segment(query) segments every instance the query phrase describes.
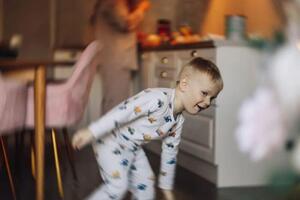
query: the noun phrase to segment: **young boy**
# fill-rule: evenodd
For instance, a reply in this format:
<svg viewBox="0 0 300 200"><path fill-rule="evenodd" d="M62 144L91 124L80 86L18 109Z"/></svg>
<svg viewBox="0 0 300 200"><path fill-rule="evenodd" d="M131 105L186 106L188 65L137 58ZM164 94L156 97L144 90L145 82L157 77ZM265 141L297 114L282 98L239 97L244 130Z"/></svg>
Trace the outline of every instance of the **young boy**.
<svg viewBox="0 0 300 200"><path fill-rule="evenodd" d="M74 148L80 149L86 145L95 141L94 147L101 175L104 181L103 185L90 196L90 200L122 199L128 190L130 190L135 199L145 199L149 200L155 198L155 178L149 163L141 146L149 141L163 139L162 147L161 166L158 184L167 200L175 199L172 192L176 161L176 157L180 140L182 127L184 120L182 113L184 111L190 114L194 115L210 106L211 102L219 93L223 88L223 83L221 75L217 67L210 61L200 58L195 58L190 62L184 66L179 76L179 81L175 89L163 88L157 88L147 89L126 100L114 108L97 121L93 123L86 129L80 130L75 134L72 142Z"/></svg>

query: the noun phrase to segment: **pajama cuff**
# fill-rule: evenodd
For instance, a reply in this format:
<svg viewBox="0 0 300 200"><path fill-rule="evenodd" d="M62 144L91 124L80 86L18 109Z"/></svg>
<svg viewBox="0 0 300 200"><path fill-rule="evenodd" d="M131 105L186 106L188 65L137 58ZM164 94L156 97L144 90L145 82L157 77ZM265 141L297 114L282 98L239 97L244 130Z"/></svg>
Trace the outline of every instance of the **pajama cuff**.
<svg viewBox="0 0 300 200"><path fill-rule="evenodd" d="M95 138L98 138L99 134L97 134L97 130L98 128L94 125L92 124L88 126L88 129L92 134Z"/></svg>
<svg viewBox="0 0 300 200"><path fill-rule="evenodd" d="M169 186L159 183L158 187L161 189L168 190L172 190L173 188L173 186Z"/></svg>
<svg viewBox="0 0 300 200"><path fill-rule="evenodd" d="M169 184L165 182L167 181L161 179L164 179L164 177L162 178L161 176L159 179L158 187L162 189L168 190L172 190L173 188L173 183L170 184L169 182Z"/></svg>

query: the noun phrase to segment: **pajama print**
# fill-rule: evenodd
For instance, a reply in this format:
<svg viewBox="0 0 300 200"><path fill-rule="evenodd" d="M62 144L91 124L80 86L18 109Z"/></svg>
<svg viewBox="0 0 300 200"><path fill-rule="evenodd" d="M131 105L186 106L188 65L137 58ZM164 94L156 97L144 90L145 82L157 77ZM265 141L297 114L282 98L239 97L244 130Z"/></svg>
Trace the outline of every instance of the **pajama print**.
<svg viewBox="0 0 300 200"><path fill-rule="evenodd" d="M155 190L154 186L155 180L154 174L146 156L141 146L153 140L163 140L162 145L161 166L159 178L159 187L163 189L172 189L176 163L176 157L180 140L182 126L184 119L181 114L174 118L173 112L174 106L175 89L159 88L152 88L143 91L118 105L97 121L88 126L90 130L98 140L93 146L95 151L101 175L104 181L103 185L88 198L92 200L122 199L128 189L132 192L134 199L150 200L155 198Z"/></svg>

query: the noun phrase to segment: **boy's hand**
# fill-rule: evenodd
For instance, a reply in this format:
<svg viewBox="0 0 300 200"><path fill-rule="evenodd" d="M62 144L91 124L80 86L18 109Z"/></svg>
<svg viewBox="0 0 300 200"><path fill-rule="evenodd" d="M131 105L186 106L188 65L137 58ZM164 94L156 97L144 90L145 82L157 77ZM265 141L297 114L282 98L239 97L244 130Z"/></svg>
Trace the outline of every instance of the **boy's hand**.
<svg viewBox="0 0 300 200"><path fill-rule="evenodd" d="M169 190L161 189L161 191L163 194L163 198L166 200L175 200L175 198L174 194L172 190Z"/></svg>
<svg viewBox="0 0 300 200"><path fill-rule="evenodd" d="M90 130L86 129L80 129L82 130L78 130L74 135L72 141L72 145L74 149L78 149L78 150L82 148L88 144L89 144L95 139L93 135Z"/></svg>

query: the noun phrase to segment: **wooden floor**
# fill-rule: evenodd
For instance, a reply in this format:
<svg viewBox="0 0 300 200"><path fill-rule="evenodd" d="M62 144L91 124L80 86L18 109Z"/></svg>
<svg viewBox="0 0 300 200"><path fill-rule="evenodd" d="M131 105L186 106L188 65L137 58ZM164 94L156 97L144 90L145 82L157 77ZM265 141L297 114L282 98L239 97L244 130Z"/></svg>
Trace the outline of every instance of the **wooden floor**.
<svg viewBox="0 0 300 200"><path fill-rule="evenodd" d="M300 198L292 197L287 198L282 190L276 190L268 188L227 188L217 189L214 185L179 167L177 169L177 175L175 183L175 195L177 200L282 200L286 199L291 200L295 200ZM76 153L76 164L78 176L78 181L74 180L71 172L69 163L67 162L65 149L62 146L59 151L61 156L62 164L63 183L65 196L65 200L80 200L86 197L95 189L100 185L100 176L98 172L96 162L91 147L88 147ZM16 167L14 160L14 149L10 148L9 154L12 161L12 169L14 173L18 192L18 199L25 200L34 200L34 180L31 174L29 158L29 152L28 148L25 149L24 154L17 164L21 170ZM45 193L46 200L56 200L60 199L58 195L55 179L55 172L52 152L50 146L47 146L46 151L46 160ZM0 200L11 200L11 194L9 190L8 183L3 164L0 164ZM159 161L159 157L151 153L147 152L150 161L153 167L154 171L158 172ZM158 192L157 199L162 199ZM130 199L128 195L126 199Z"/></svg>

